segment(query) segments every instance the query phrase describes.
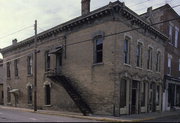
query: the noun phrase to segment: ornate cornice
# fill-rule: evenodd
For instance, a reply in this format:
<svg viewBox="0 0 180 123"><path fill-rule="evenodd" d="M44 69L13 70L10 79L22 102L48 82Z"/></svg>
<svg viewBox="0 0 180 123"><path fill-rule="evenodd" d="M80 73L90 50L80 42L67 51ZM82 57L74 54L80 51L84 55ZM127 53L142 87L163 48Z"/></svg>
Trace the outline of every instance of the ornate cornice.
<svg viewBox="0 0 180 123"><path fill-rule="evenodd" d="M119 1L117 1L112 3L111 2L107 5L101 8L91 12L89 14L81 16L67 22L60 25L54 27L37 35L37 37L38 41L39 41L57 34L69 31L76 27L81 26L84 24L89 24L91 20L92 21L105 16L113 16L113 20L115 16L115 14L120 14L127 19L131 21L132 24L135 24L140 27L146 30L147 30L156 36L165 41L169 39L159 31L153 27L148 24L148 23L141 19L141 17L124 5L125 4ZM26 46L29 44L35 43L34 42L34 36L31 37L20 42L14 45L9 46L0 50L1 53L3 54L10 51L14 50L18 48Z"/></svg>

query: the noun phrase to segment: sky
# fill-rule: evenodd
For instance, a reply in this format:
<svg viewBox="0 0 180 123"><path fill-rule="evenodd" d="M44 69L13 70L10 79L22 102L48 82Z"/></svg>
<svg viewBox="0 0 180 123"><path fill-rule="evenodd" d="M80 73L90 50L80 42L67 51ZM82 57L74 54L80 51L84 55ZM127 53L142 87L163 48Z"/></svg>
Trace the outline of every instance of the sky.
<svg viewBox="0 0 180 123"><path fill-rule="evenodd" d="M38 33L39 33L60 24L72 19L81 15L81 0L0 0L0 48L3 48L8 46L12 44L12 40L16 38L19 42L25 39L34 35L34 21L37 20L38 29L37 27ZM172 7L180 4L180 0L118 0L125 3L125 5L134 11L138 14L140 14L146 12L147 8L152 6L154 8L153 9L161 6L167 3L169 3ZM104 6L108 4L111 2L118 1L116 0L91 0L91 11ZM180 6L174 8L176 12L180 15ZM1 54L0 58L2 58Z"/></svg>

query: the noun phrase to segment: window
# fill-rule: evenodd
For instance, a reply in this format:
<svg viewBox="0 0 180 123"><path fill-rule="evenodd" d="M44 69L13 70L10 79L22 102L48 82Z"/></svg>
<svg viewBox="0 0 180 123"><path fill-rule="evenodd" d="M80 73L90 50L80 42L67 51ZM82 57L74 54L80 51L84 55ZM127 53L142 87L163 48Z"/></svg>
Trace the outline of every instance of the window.
<svg viewBox="0 0 180 123"><path fill-rule="evenodd" d="M179 60L179 72L180 70L180 58Z"/></svg>
<svg viewBox="0 0 180 123"><path fill-rule="evenodd" d="M169 27L169 38L172 44L173 44L172 39L173 41L173 26L170 22Z"/></svg>
<svg viewBox="0 0 180 123"><path fill-rule="evenodd" d="M94 63L102 63L103 61L103 37L101 36L97 36L99 37L95 38L95 52Z"/></svg>
<svg viewBox="0 0 180 123"><path fill-rule="evenodd" d="M175 27L175 45L176 49L178 46L178 42L179 32L179 28L177 27Z"/></svg>
<svg viewBox="0 0 180 123"><path fill-rule="evenodd" d="M27 57L27 65L28 75L32 75L32 69L33 65L32 67L33 63L32 56L33 55Z"/></svg>
<svg viewBox="0 0 180 123"><path fill-rule="evenodd" d="M11 76L10 66L10 62L8 62L7 65L7 77L10 78Z"/></svg>
<svg viewBox="0 0 180 123"><path fill-rule="evenodd" d="M144 82L142 83L141 94L141 106L145 106L145 100L146 88L146 83Z"/></svg>
<svg viewBox="0 0 180 123"><path fill-rule="evenodd" d="M172 56L168 54L168 69L167 74L170 75L171 75L171 68Z"/></svg>
<svg viewBox="0 0 180 123"><path fill-rule="evenodd" d="M127 80L123 79L122 78L120 85L120 108L124 108L126 105L126 94L127 96L126 89L127 85L125 84L127 84Z"/></svg>
<svg viewBox="0 0 180 123"><path fill-rule="evenodd" d="M129 44L130 42L129 43L130 39L126 37L124 43L124 63L129 64L130 64L130 46Z"/></svg>
<svg viewBox="0 0 180 123"><path fill-rule="evenodd" d="M50 85L45 85L45 105L50 105L51 103L51 90Z"/></svg>
<svg viewBox="0 0 180 123"><path fill-rule="evenodd" d="M160 72L161 60L161 53L158 51L156 58L156 71Z"/></svg>
<svg viewBox="0 0 180 123"><path fill-rule="evenodd" d="M45 71L49 71L50 69L50 56L49 51L46 51L45 54Z"/></svg>
<svg viewBox="0 0 180 123"><path fill-rule="evenodd" d="M147 69L153 70L152 69L152 49L153 48L149 47L148 52L148 56L147 65Z"/></svg>
<svg viewBox="0 0 180 123"><path fill-rule="evenodd" d="M10 88L8 86L7 91L7 103L11 103L11 97Z"/></svg>
<svg viewBox="0 0 180 123"><path fill-rule="evenodd" d="M32 90L32 86L28 86L28 104L32 104L32 95L33 91Z"/></svg>
<svg viewBox="0 0 180 123"><path fill-rule="evenodd" d="M18 77L18 62L17 58L14 62L14 67L15 77Z"/></svg>
<svg viewBox="0 0 180 123"><path fill-rule="evenodd" d="M137 63L136 63L138 67L142 67L142 43L138 42L136 55L137 57Z"/></svg>
<svg viewBox="0 0 180 123"><path fill-rule="evenodd" d="M160 100L160 86L159 85L155 86L157 87L156 90L156 104L158 107Z"/></svg>

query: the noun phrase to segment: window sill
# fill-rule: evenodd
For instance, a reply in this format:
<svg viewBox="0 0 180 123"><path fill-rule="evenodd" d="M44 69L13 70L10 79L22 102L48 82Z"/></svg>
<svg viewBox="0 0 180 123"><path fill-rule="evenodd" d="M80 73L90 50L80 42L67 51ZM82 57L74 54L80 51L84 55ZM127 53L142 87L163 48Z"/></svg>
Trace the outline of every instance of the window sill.
<svg viewBox="0 0 180 123"><path fill-rule="evenodd" d="M101 65L105 65L104 64L103 62L99 63L94 63L92 66L92 67Z"/></svg>
<svg viewBox="0 0 180 123"><path fill-rule="evenodd" d="M131 67L131 65L126 63L124 63L124 66Z"/></svg>
<svg viewBox="0 0 180 123"><path fill-rule="evenodd" d="M43 105L46 107L52 107L52 105Z"/></svg>
<svg viewBox="0 0 180 123"><path fill-rule="evenodd" d="M15 76L15 79L19 79L19 76Z"/></svg>
<svg viewBox="0 0 180 123"><path fill-rule="evenodd" d="M28 74L27 77L32 77L34 75L32 74Z"/></svg>
<svg viewBox="0 0 180 123"><path fill-rule="evenodd" d="M143 68L139 67L135 67L136 69L143 70Z"/></svg>
<svg viewBox="0 0 180 123"><path fill-rule="evenodd" d="M153 72L153 70L147 69L148 72Z"/></svg>

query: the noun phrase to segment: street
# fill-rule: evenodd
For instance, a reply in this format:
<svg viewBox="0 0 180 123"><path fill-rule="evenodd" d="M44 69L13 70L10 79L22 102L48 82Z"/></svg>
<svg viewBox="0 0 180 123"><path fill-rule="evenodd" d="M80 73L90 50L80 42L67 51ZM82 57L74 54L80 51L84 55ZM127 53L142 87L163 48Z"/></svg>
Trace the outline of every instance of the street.
<svg viewBox="0 0 180 123"><path fill-rule="evenodd" d="M35 113L19 111L19 110L4 109L0 108L0 122L97 122L97 121L82 119L66 117L61 116L47 115Z"/></svg>
<svg viewBox="0 0 180 123"><path fill-rule="evenodd" d="M180 122L180 113L179 115L171 116L160 118L152 120L146 121L143 122Z"/></svg>

